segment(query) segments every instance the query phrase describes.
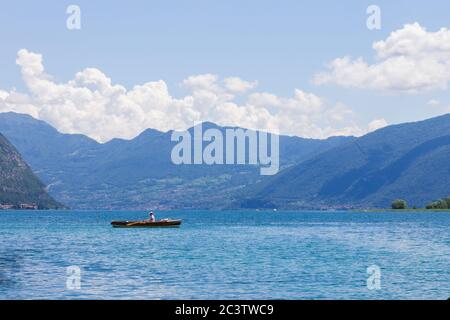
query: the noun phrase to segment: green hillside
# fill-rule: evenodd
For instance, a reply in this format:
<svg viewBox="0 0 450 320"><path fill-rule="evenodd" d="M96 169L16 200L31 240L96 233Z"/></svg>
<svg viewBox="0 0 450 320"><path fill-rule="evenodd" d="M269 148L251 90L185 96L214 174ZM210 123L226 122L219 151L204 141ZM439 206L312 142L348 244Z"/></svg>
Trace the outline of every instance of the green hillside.
<svg viewBox="0 0 450 320"><path fill-rule="evenodd" d="M450 121L450 114L424 121L387 127L325 152L288 169L274 177L248 189L236 205L246 207L317 208L366 208L375 207L388 208L394 199L405 199L412 206L422 207L433 200L450 195Z"/></svg>
<svg viewBox="0 0 450 320"><path fill-rule="evenodd" d="M13 113L0 113L0 130L16 147L34 171L45 184L50 186L49 193L72 208L83 209L139 209L148 208L195 209L226 208L239 190L266 178L260 175L258 167L245 165L191 165L177 166L171 162L171 151L176 143L171 141L171 132L159 132L150 128L131 140L115 139L102 144L82 135L63 134L45 122L35 119L28 115ZM281 169L292 166L312 156L354 139L350 137L333 137L325 140L305 139L297 137L280 136ZM227 129L211 123L204 123L204 128L217 128L223 132Z"/></svg>
<svg viewBox="0 0 450 320"><path fill-rule="evenodd" d="M50 197L45 190L44 186L33 173L30 168L23 160L17 151L1 133L0 136L0 205L10 205L15 208L26 207L31 207L35 206L40 209L48 209L61 208L63 206Z"/></svg>

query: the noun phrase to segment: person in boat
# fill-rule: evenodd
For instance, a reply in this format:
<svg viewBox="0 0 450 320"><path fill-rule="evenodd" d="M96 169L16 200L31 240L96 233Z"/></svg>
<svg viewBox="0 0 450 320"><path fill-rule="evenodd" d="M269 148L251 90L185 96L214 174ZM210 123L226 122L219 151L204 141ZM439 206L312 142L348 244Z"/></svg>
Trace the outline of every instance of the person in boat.
<svg viewBox="0 0 450 320"><path fill-rule="evenodd" d="M153 211L152 210L149 214L149 221L151 222L155 222L156 220L155 216Z"/></svg>

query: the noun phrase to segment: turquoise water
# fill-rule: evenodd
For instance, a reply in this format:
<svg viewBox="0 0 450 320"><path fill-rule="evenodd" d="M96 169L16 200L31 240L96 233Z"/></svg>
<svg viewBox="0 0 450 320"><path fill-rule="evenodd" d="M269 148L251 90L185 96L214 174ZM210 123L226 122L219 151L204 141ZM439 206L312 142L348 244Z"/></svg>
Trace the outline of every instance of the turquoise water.
<svg viewBox="0 0 450 320"><path fill-rule="evenodd" d="M411 299L446 299L450 297L450 213L334 213L312 212L210 212L158 213L158 219L162 216L185 219L180 229L114 229L109 224L111 220L132 220L146 217L145 212L76 212L72 211L48 212L0 212L0 299L91 299L95 298L132 299ZM78 266L81 271L81 289L75 290L66 288L67 266ZM377 265L381 270L379 290L369 290L367 286L367 267Z"/></svg>

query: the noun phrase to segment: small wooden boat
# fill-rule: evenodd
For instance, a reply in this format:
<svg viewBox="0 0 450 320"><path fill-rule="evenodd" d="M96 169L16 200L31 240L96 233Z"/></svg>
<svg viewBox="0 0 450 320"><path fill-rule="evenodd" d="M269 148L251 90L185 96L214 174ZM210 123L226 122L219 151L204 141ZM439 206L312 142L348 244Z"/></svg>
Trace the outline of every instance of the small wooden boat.
<svg viewBox="0 0 450 320"><path fill-rule="evenodd" d="M115 221L111 222L111 225L116 228L153 228L158 227L156 228L165 227L178 227L182 224L182 220L178 220L164 219L165 220L153 221L155 222L147 221Z"/></svg>

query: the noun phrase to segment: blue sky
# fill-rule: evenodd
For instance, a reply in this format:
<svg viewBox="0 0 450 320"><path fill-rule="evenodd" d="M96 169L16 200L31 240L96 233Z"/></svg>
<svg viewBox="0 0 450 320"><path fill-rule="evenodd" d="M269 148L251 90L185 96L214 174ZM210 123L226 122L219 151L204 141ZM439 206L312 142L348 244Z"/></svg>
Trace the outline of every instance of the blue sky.
<svg viewBox="0 0 450 320"><path fill-rule="evenodd" d="M268 92L281 97L290 97L296 88L317 95L331 104L343 103L356 114L356 122L362 126L374 119L384 118L389 124L422 119L444 113L450 105L450 96L447 89L435 89L413 94L365 88L344 87L333 83L318 86L312 82L314 75L326 70L325 65L332 60L349 55L355 58L362 57L369 63L376 63L375 53L371 46L375 41L386 40L391 32L401 29L405 24L417 22L429 32L435 32L444 27L449 27L450 3L445 1L260 1L166 1L41 1L37 2L17 1L2 4L0 15L0 38L2 42L0 53L0 90L28 92L20 71L15 61L19 50L23 48L42 55L46 73L51 74L55 82L68 82L78 72L88 67L98 68L115 82L130 90L134 85L163 79L174 97L183 97L190 93L181 83L191 75L213 74L222 78L235 77L258 82L257 92ZM82 12L82 30L71 31L66 28L66 9L69 4L79 5ZM366 26L366 10L369 4L379 5L382 15L381 30L368 30ZM436 100L435 106L428 105L429 100ZM74 127L65 131L78 131ZM57 121L50 117L49 122Z"/></svg>

